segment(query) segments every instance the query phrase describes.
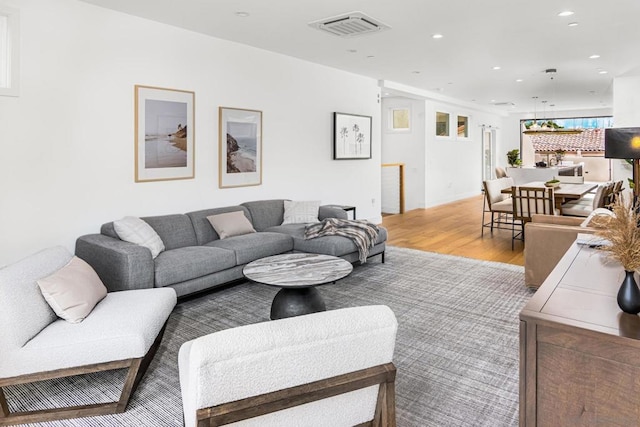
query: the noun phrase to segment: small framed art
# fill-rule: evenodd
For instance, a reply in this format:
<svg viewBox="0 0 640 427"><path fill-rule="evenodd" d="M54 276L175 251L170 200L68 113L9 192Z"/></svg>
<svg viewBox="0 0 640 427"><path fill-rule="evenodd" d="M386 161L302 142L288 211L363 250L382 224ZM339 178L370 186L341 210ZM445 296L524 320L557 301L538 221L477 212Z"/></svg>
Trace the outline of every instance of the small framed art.
<svg viewBox="0 0 640 427"><path fill-rule="evenodd" d="M195 96L194 92L179 90L136 85L135 90L135 182L186 179L194 178L194 108Z"/></svg>
<svg viewBox="0 0 640 427"><path fill-rule="evenodd" d="M260 185L262 180L262 111L236 108L219 107L219 187L224 188Z"/></svg>
<svg viewBox="0 0 640 427"><path fill-rule="evenodd" d="M371 159L371 148L372 120L371 116L367 116L350 114L334 112L334 145L333 156L334 160L351 159Z"/></svg>

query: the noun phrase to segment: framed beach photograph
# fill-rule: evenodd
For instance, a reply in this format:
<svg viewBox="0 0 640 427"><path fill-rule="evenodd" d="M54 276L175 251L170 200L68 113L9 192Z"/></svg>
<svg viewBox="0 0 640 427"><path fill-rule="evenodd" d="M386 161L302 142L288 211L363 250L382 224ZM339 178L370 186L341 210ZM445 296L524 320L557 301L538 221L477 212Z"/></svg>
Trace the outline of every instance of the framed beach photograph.
<svg viewBox="0 0 640 427"><path fill-rule="evenodd" d="M219 107L219 187L224 188L261 185L262 180L262 111L236 108Z"/></svg>
<svg viewBox="0 0 640 427"><path fill-rule="evenodd" d="M372 120L371 116L367 116L350 114L334 112L334 160L351 159L371 159L372 155L371 150Z"/></svg>
<svg viewBox="0 0 640 427"><path fill-rule="evenodd" d="M172 89L135 85L135 182L187 179L194 179L194 110L195 96L194 92Z"/></svg>

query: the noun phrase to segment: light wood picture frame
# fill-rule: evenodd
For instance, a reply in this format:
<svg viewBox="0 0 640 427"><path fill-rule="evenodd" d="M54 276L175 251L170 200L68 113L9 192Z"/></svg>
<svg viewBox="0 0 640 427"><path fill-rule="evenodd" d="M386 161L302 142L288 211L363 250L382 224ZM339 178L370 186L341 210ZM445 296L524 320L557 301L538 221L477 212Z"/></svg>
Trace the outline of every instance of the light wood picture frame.
<svg viewBox="0 0 640 427"><path fill-rule="evenodd" d="M262 111L256 110L223 107L219 107L219 188L226 188L261 185L262 181Z"/></svg>
<svg viewBox="0 0 640 427"><path fill-rule="evenodd" d="M195 178L195 93L191 91L136 85L135 90L135 182L189 179Z"/></svg>

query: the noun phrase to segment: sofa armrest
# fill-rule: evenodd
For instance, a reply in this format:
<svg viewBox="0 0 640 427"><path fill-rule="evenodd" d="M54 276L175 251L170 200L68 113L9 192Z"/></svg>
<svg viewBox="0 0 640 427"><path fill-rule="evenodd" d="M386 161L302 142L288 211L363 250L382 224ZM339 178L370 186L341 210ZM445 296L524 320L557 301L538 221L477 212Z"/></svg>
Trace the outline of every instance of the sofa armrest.
<svg viewBox="0 0 640 427"><path fill-rule="evenodd" d="M596 229L585 227L560 225L534 222L530 222L525 225L525 247L524 252L525 284L529 287L537 288L541 285L555 267L559 261L576 239L578 233L594 233Z"/></svg>
<svg viewBox="0 0 640 427"><path fill-rule="evenodd" d="M347 212L340 208L333 206L328 205L324 205L319 207L318 219L321 221L327 218L349 219L348 218Z"/></svg>
<svg viewBox="0 0 640 427"><path fill-rule="evenodd" d="M154 262L149 249L141 246L100 234L91 234L79 237L76 241L75 254L93 267L107 288L109 292L136 289L153 288L155 275Z"/></svg>

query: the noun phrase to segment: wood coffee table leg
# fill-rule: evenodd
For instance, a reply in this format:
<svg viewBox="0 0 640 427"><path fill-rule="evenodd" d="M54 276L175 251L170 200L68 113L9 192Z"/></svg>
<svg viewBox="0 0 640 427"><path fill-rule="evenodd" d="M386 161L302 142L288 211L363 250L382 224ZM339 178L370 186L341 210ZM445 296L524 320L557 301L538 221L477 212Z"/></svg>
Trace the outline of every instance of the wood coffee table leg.
<svg viewBox="0 0 640 427"><path fill-rule="evenodd" d="M277 293L272 302L270 319L273 320L290 317L313 313L317 312L326 311L326 306L318 290L313 287L305 287L303 288L283 288Z"/></svg>

